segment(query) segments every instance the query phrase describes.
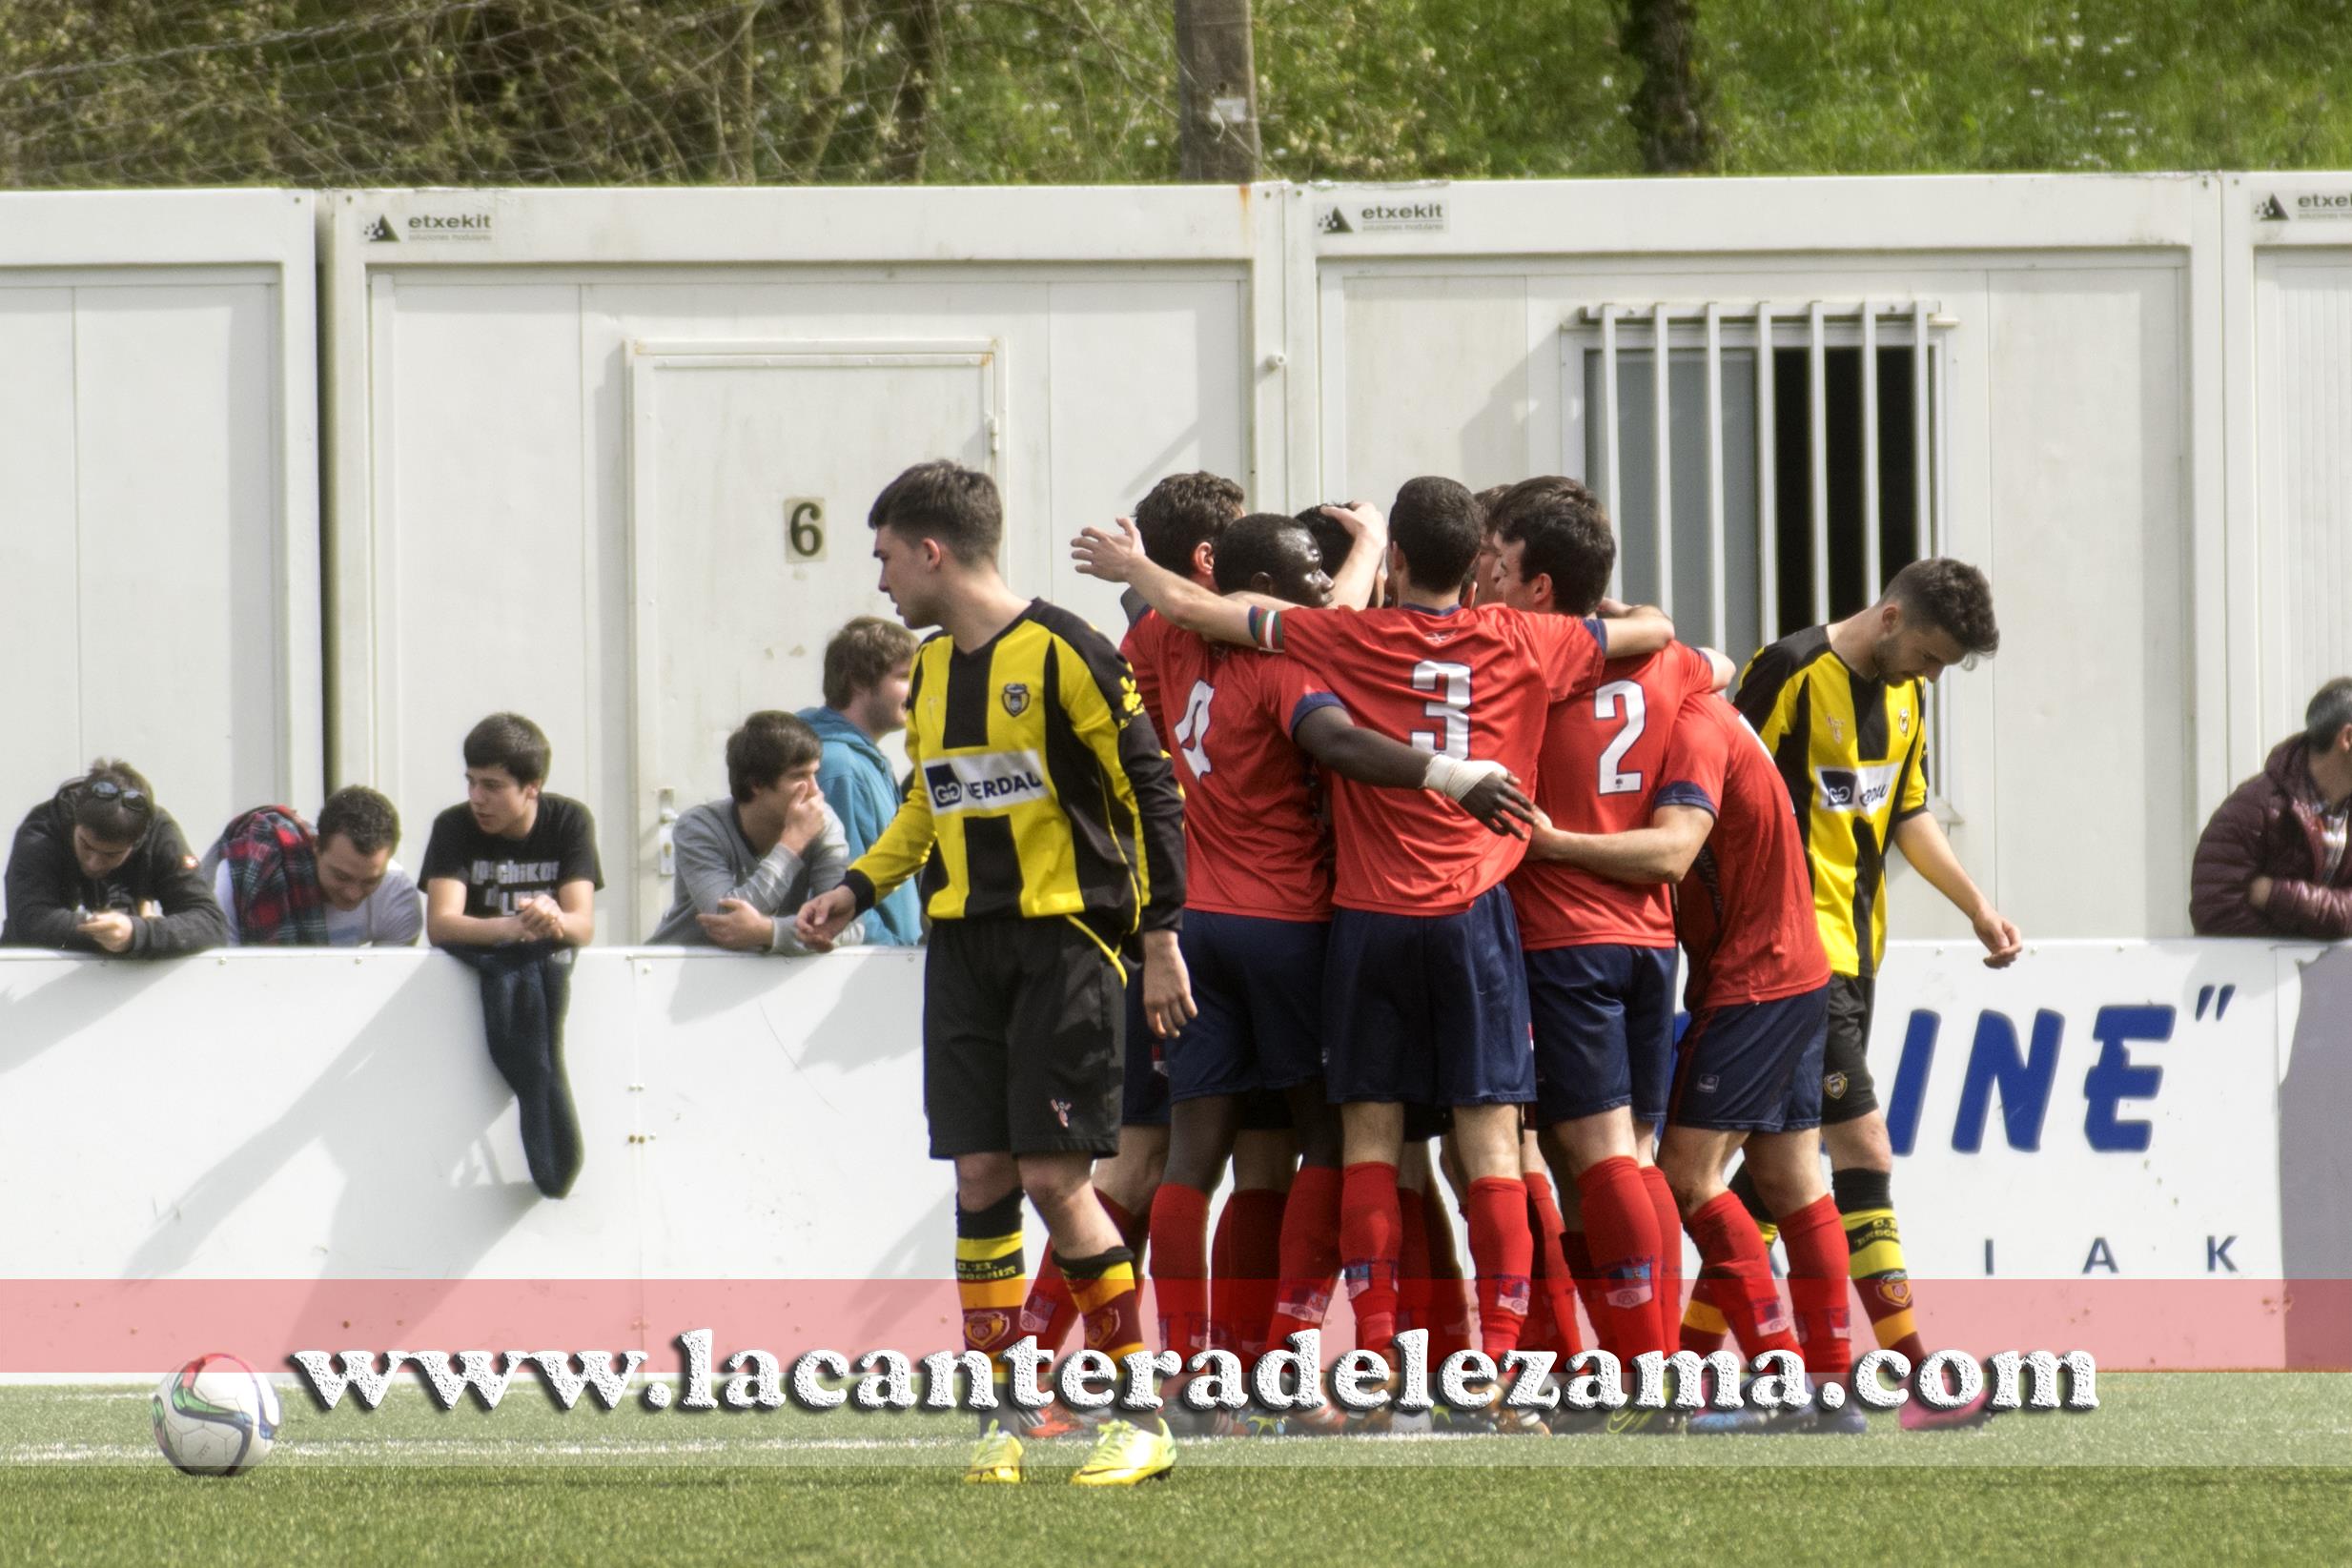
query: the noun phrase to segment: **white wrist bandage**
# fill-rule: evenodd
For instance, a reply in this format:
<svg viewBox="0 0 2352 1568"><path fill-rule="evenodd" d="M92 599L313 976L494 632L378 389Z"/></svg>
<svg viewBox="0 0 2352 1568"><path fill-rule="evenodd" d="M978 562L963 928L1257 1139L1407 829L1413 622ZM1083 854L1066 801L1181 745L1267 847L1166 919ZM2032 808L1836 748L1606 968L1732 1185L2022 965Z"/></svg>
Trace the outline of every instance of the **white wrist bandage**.
<svg viewBox="0 0 2352 1568"><path fill-rule="evenodd" d="M1459 760L1440 754L1432 754L1424 772L1422 787L1447 796L1458 803L1488 777L1508 771L1503 764L1495 761Z"/></svg>

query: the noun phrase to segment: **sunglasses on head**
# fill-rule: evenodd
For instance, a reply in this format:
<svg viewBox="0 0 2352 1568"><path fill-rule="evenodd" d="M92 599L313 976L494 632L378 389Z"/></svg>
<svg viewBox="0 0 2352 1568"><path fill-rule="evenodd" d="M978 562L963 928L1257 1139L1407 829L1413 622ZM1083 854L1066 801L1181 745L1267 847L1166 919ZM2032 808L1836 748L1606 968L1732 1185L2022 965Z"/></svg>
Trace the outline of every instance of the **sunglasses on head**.
<svg viewBox="0 0 2352 1568"><path fill-rule="evenodd" d="M146 805L147 796L140 789L124 785L112 780L97 780L83 785L82 793L89 798L104 802L119 801L124 805L136 808Z"/></svg>

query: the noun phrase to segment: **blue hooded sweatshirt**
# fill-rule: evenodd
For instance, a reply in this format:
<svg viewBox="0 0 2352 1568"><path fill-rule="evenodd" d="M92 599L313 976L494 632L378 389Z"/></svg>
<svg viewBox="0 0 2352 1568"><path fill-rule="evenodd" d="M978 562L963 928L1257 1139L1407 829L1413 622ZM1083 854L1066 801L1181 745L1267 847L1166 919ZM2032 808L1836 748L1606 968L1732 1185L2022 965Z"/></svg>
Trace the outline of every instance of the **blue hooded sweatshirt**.
<svg viewBox="0 0 2352 1568"><path fill-rule="evenodd" d="M822 705L803 710L798 716L812 727L824 744L817 781L825 800L844 825L849 857L854 861L881 836L900 805L897 784L887 759L871 740L843 714ZM919 901L914 880L910 880L876 904L863 921L868 945L917 946L923 941Z"/></svg>

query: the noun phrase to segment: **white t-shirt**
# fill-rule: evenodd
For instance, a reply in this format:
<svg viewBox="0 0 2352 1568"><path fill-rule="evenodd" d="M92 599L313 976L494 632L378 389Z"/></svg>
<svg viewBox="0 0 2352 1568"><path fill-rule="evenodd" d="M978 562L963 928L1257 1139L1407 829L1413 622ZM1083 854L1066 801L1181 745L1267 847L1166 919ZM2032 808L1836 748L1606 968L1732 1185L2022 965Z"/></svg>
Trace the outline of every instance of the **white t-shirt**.
<svg viewBox="0 0 2352 1568"><path fill-rule="evenodd" d="M389 863L383 881L356 910L344 911L328 903L323 906L330 947L413 945L424 929L422 900L413 877L396 861ZM240 941L228 865L223 862L215 870L212 891L227 921L232 946Z"/></svg>

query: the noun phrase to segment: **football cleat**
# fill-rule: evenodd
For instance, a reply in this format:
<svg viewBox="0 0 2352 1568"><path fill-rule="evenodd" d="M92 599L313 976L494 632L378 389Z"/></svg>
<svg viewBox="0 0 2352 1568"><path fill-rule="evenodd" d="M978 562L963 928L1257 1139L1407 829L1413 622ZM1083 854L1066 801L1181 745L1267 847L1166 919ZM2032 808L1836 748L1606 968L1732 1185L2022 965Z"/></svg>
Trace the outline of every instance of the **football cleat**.
<svg viewBox="0 0 2352 1568"><path fill-rule="evenodd" d="M1282 1435L1294 1436L1335 1436L1343 1435L1349 1430L1350 1418L1344 1409L1330 1401L1320 1404L1288 1412L1281 1417L1280 1428Z"/></svg>
<svg viewBox="0 0 2352 1568"><path fill-rule="evenodd" d="M1691 1436L1714 1436L1757 1435L1772 1430L1772 1418L1765 1412L1751 1407L1728 1410L1707 1410L1691 1414L1685 1423L1685 1430Z"/></svg>
<svg viewBox="0 0 2352 1568"><path fill-rule="evenodd" d="M1867 1436L1869 1429L1866 1410L1851 1400L1835 1409L1816 1406L1799 1414L1807 1417L1804 1424L1793 1429L1818 1435L1840 1436Z"/></svg>
<svg viewBox="0 0 2352 1568"><path fill-rule="evenodd" d="M975 1484L1019 1484L1023 1479L1022 1442L995 1421L991 1421L976 1444L964 1476L965 1482Z"/></svg>
<svg viewBox="0 0 2352 1568"><path fill-rule="evenodd" d="M1690 1414L1673 1406L1655 1408L1629 1404L1617 1410L1596 1412L1605 1416L1605 1432L1613 1436L1676 1436L1685 1434Z"/></svg>
<svg viewBox="0 0 2352 1568"><path fill-rule="evenodd" d="M1149 1428L1136 1426L1123 1419L1104 1423L1092 1455L1071 1477L1073 1485L1104 1487L1133 1485L1169 1476L1175 1460L1176 1445L1163 1421L1154 1420Z"/></svg>
<svg viewBox="0 0 2352 1568"><path fill-rule="evenodd" d="M1916 1432L1962 1430L1982 1426L1992 1417L1988 1391L1959 1409L1940 1412L1919 1400L1915 1395L1899 1408L1899 1422L1901 1430Z"/></svg>

